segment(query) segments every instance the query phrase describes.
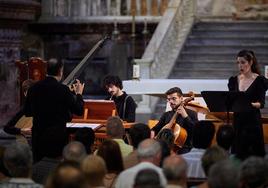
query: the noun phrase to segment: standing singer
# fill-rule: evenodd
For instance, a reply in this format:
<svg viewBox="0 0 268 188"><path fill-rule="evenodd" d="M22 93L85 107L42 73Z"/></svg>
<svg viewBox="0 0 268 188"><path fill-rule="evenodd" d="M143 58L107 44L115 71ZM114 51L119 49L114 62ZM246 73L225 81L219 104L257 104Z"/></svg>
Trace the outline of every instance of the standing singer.
<svg viewBox="0 0 268 188"><path fill-rule="evenodd" d="M126 92L122 91L123 87L121 79L117 76L109 75L105 77L103 81L103 86L110 95L109 100L113 100L115 103L117 111L118 114L121 119L128 122L134 122L135 120L135 116L136 106L137 106L135 102L132 97L126 94Z"/></svg>
<svg viewBox="0 0 268 188"><path fill-rule="evenodd" d="M236 62L239 70L239 74L235 76L229 77L228 87L230 91L238 91L245 92L249 99L253 108L250 112L238 112L234 113L233 121L235 132L235 138L234 143L232 147L232 153L236 154L239 159L244 159L251 155L264 156L265 154L264 142L261 118L260 108L263 108L265 103L265 93L267 89L266 80L264 76L260 75L260 71L258 69L257 61L254 52L249 50L241 50L237 55Z"/></svg>
<svg viewBox="0 0 268 188"><path fill-rule="evenodd" d="M159 121L156 125L152 130L154 131L156 136L159 133L163 127L168 124L176 112L178 115L175 122L186 130L187 134L187 136L186 140L184 144L181 148L177 149L179 154L186 153L190 151L192 147L192 131L194 124L198 121L197 117L197 113L189 109L186 109L184 105L183 104L183 94L180 88L176 87L174 87L170 89L165 93L166 95L167 101L170 105L172 109L173 110L164 113L161 117Z"/></svg>

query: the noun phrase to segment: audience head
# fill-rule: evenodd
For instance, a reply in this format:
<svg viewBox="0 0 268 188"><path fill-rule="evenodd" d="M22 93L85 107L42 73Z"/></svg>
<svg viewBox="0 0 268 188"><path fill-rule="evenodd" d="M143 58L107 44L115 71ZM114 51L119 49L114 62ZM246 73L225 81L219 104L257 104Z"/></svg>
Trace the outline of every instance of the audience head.
<svg viewBox="0 0 268 188"><path fill-rule="evenodd" d="M209 188L238 188L239 184L239 172L237 167L229 160L224 160L216 163L210 168L208 176L208 182Z"/></svg>
<svg viewBox="0 0 268 188"><path fill-rule="evenodd" d="M137 151L138 160L142 162L142 161L146 161L151 162L156 165L158 166L160 165L161 155L161 146L159 142L153 139L147 139L143 141L139 144Z"/></svg>
<svg viewBox="0 0 268 188"><path fill-rule="evenodd" d="M166 142L162 140L156 140L160 143L161 149L161 156L160 165L158 166L162 167L164 159L169 156L170 156L171 152L171 150Z"/></svg>
<svg viewBox="0 0 268 188"><path fill-rule="evenodd" d="M105 140L99 147L97 153L97 155L103 158L106 163L106 165L108 173L114 173L119 174L124 169L123 165L123 161L120 149L118 143L112 140Z"/></svg>
<svg viewBox="0 0 268 188"><path fill-rule="evenodd" d="M187 164L185 160L179 155L173 155L168 157L164 160L163 167L163 171L168 181L168 183L171 183L180 185L184 187L186 187L187 179Z"/></svg>
<svg viewBox="0 0 268 188"><path fill-rule="evenodd" d="M257 61L256 57L254 52L250 50L242 50L238 52L237 57L237 62L240 63L245 63L245 62L249 64L251 64L251 71L254 73L260 74L260 72Z"/></svg>
<svg viewBox="0 0 268 188"><path fill-rule="evenodd" d="M268 165L263 158L259 157L255 157L253 156L248 158L244 161L243 162L240 167L240 180L244 188L260 188L265 186L268 181Z"/></svg>
<svg viewBox="0 0 268 188"><path fill-rule="evenodd" d="M115 139L113 138L122 139L124 134L125 134L125 132L122 121L118 116L112 116L110 117L109 117L106 124L106 128L107 134L110 138Z"/></svg>
<svg viewBox="0 0 268 188"><path fill-rule="evenodd" d="M225 150L218 146L213 146L211 147L206 149L206 150L201 159L202 166L204 171L206 175L207 177L208 175L208 173L211 166L217 162L228 159L228 155Z"/></svg>
<svg viewBox="0 0 268 188"><path fill-rule="evenodd" d="M166 142L168 146L171 150L173 148L174 144L174 140L175 138L172 130L170 129L163 129L158 133L157 138L157 140L161 140L165 142L165 144Z"/></svg>
<svg viewBox="0 0 268 188"><path fill-rule="evenodd" d="M69 161L75 161L79 163L85 158L87 154L85 148L83 144L77 141L72 141L74 142L71 142L64 147L63 152L63 156L64 160Z"/></svg>
<svg viewBox="0 0 268 188"><path fill-rule="evenodd" d="M86 180L84 175L80 168L80 164L74 161L65 161L61 163L60 163L52 173L49 177L45 186L45 188L87 188Z"/></svg>
<svg viewBox="0 0 268 188"><path fill-rule="evenodd" d="M86 150L87 154L89 154L93 151L91 149L94 143L95 139L95 134L92 128L88 128L84 127L85 128L79 128L75 133L75 140L81 142L84 146Z"/></svg>
<svg viewBox="0 0 268 188"><path fill-rule="evenodd" d="M52 58L48 60L47 67L47 74L51 76L58 76L62 77L63 73L63 62L54 58Z"/></svg>
<svg viewBox="0 0 268 188"><path fill-rule="evenodd" d="M137 123L135 124L129 129L129 133L131 141L132 144L135 149L137 148L140 142L148 138L150 138L151 132L150 127L149 129L148 125L141 123Z"/></svg>
<svg viewBox="0 0 268 188"><path fill-rule="evenodd" d="M215 128L212 122L208 121L198 121L194 127L193 130L193 147L196 148L204 149L208 148L211 144L212 140L214 136L215 130Z"/></svg>
<svg viewBox="0 0 268 188"><path fill-rule="evenodd" d="M158 174L155 170L151 169L143 169L138 172L135 178L135 182L133 187L136 188L162 188L161 184L160 183L160 179Z"/></svg>
<svg viewBox="0 0 268 188"><path fill-rule="evenodd" d="M82 165L82 170L84 173L87 181L90 187L97 186L103 186L103 179L107 171L106 167L105 162L102 158L102 157L95 155L89 155L83 160Z"/></svg>
<svg viewBox="0 0 268 188"><path fill-rule="evenodd" d="M29 146L27 144L19 143L13 143L7 147L4 153L4 158L3 158L5 166L12 177L21 178L27 178L31 177L32 169L33 158L32 157L32 153Z"/></svg>
<svg viewBox="0 0 268 188"><path fill-rule="evenodd" d="M216 134L216 140L218 145L224 149L228 151L232 145L234 140L235 134L233 127L229 125L222 125L224 126L220 126Z"/></svg>

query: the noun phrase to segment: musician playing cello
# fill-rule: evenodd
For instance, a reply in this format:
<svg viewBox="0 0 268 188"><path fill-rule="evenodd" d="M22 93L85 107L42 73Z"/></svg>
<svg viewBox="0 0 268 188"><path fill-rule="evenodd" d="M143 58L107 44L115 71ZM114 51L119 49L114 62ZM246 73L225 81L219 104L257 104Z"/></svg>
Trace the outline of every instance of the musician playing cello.
<svg viewBox="0 0 268 188"><path fill-rule="evenodd" d="M155 133L156 136L162 129L167 128L172 129L174 130L175 142L176 140L176 135L177 133L177 138L179 141L182 137L182 144L179 145L177 153L179 154L186 153L190 151L192 147L192 131L194 124L198 121L197 117L197 113L189 109L185 108L185 103L183 99L183 94L180 88L176 87L174 87L165 92L167 100L167 101L172 109L171 111L168 111L164 113L161 117L159 121L153 129L152 129ZM178 129L173 127L176 126L180 128ZM170 122L173 121L174 119L174 122Z"/></svg>

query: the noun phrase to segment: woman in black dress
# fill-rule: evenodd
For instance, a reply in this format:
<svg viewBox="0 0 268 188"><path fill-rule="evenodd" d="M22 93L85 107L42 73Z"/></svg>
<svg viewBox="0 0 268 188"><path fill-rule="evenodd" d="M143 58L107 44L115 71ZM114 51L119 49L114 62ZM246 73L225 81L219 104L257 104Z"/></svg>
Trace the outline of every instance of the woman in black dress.
<svg viewBox="0 0 268 188"><path fill-rule="evenodd" d="M249 112L238 112L234 113L234 118L233 123L235 131L235 138L234 143L232 147L232 152L240 159L244 159L251 155L264 156L265 154L262 125L261 118L260 108L263 108L265 103L265 95L267 88L266 86L267 82L265 77L260 75L256 59L254 52L247 50L243 50L238 53L237 58L237 63L239 71L239 74L230 78L228 85L229 91L240 91L245 92L249 99L254 109Z"/></svg>

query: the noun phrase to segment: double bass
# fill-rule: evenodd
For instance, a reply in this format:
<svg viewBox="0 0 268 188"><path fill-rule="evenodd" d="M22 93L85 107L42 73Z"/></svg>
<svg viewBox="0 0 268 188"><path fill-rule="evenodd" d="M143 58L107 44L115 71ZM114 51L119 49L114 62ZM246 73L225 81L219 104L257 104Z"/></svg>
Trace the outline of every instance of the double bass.
<svg viewBox="0 0 268 188"><path fill-rule="evenodd" d="M173 131L174 137L174 144L179 147L182 148L186 140L188 135L187 136L187 131L181 126L177 123L176 124L176 120L178 116L178 114L176 110L170 121L163 127L162 128L158 134L164 129L171 129ZM185 106L191 101L194 100L194 96L192 92L189 97L183 100L182 103L177 106L176 109L180 106L182 105Z"/></svg>

